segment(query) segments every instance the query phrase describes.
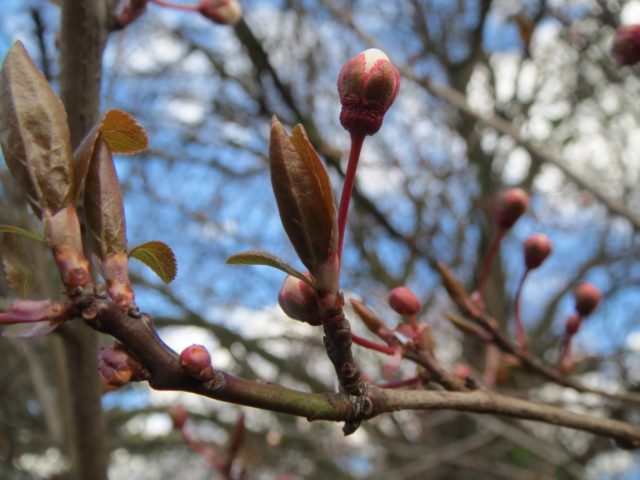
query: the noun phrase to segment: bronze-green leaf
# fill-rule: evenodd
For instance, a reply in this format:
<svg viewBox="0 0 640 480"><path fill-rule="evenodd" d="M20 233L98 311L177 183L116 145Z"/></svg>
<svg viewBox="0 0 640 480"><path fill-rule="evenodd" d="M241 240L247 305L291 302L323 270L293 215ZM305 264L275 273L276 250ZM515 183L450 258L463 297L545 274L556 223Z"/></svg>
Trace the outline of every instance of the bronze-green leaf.
<svg viewBox="0 0 640 480"><path fill-rule="evenodd" d="M28 251L23 243L23 238L20 234L4 232L0 245L0 250L2 257L2 263L9 286L14 294L19 298L28 298L32 288L34 276L28 262L29 256Z"/></svg>
<svg viewBox="0 0 640 480"><path fill-rule="evenodd" d="M165 243L158 241L150 241L135 247L129 253L129 257L134 258L142 262L152 269L160 278L165 283L169 283L176 277L177 271L177 264L175 255L170 247Z"/></svg>
<svg viewBox="0 0 640 480"><path fill-rule="evenodd" d="M133 154L145 150L148 146L148 137L144 128L129 114L121 110L114 109L106 112L104 116L99 120L85 136L80 144L74 152L74 180L73 193L74 199L78 196L87 173L95 144L98 134L101 133L105 142L113 153L120 154Z"/></svg>
<svg viewBox="0 0 640 480"><path fill-rule="evenodd" d="M110 150L102 138L101 134L98 135L87 175L84 197L84 202L87 224L95 251L103 259L113 253L126 252L126 233L124 211L121 189Z"/></svg>
<svg viewBox="0 0 640 480"><path fill-rule="evenodd" d="M43 75L35 66L20 42L16 42L10 50L5 59L0 74L0 140L7 165L25 193L34 211L39 215L42 208L48 208L54 213L69 203L72 183L72 154L66 113L62 104Z"/></svg>
<svg viewBox="0 0 640 480"><path fill-rule="evenodd" d="M281 220L288 236L302 262L312 273L336 251L337 240L336 208L327 171L309 141L303 127L299 125L295 127L291 136L287 134L280 122L274 117L271 124L270 157L272 187L275 195Z"/></svg>
<svg viewBox="0 0 640 480"><path fill-rule="evenodd" d="M312 280L286 262L274 255L267 252L257 251L248 251L230 256L226 262L227 264L246 265L261 265L270 266L278 269L305 282L311 287L315 289L315 286Z"/></svg>

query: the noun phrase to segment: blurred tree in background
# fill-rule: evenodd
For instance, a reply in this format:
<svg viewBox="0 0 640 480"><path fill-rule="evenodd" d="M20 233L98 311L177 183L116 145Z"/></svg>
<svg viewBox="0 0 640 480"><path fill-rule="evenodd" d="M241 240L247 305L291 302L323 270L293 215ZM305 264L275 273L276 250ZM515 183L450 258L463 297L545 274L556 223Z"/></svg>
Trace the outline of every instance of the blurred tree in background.
<svg viewBox="0 0 640 480"><path fill-rule="evenodd" d="M469 368L474 378L491 381L497 390L583 412L637 422L633 408L563 388L523 371L476 339L464 337L441 314L451 303L429 258L444 262L473 290L496 228L491 216L494 196L506 187L520 187L531 194L531 209L505 238L484 292L488 311L510 331L514 290L523 270L522 241L533 232L545 232L554 243L553 255L524 285L522 315L532 353L553 363L572 303L571 290L583 279L597 284L604 293L604 301L575 339L576 377L589 386L613 391L638 389L638 325L640 195L638 70L617 65L610 54L611 35L622 22L639 21L640 2L487 0L448 2L421 0L378 2L354 0L243 1L244 18L234 26L219 26L200 15L148 3L145 14L124 28L111 30L105 47L100 109L120 108L130 113L149 131L150 149L145 154L116 159L125 198L128 236L132 245L156 239L169 243L176 253L180 274L168 287L140 265L132 266L138 305L153 316L164 340L177 352L194 342L208 346L215 368L316 393L335 390L335 374L324 353L321 337L315 329L287 318L275 305L283 274L270 268L226 266L225 258L242 250L265 249L291 260L296 257L280 226L268 174L269 118L275 114L288 126L303 123L313 144L327 164L335 187L341 184L350 141L338 121L340 105L335 84L340 67L355 54L368 47L382 48L400 69L403 87L380 132L365 143L346 237L342 283L348 297L360 298L393 328L401 318L387 306L388 291L399 285L410 285L423 303L420 319L432 328L436 356L445 369ZM250 478L509 478L637 478L640 462L635 453L619 450L607 439L542 424L449 411L401 412L376 417L346 439L335 425L245 408L246 437L238 455ZM70 439L73 426L62 332L39 340L2 340L0 379L0 478L67 478L77 452ZM187 394L155 392L140 383L103 396L110 478L211 478L213 472L173 429L166 408L179 402L188 407L194 437L225 450L240 408ZM59 92L60 9L53 1L6 1L0 27L0 54L19 38ZM29 227L31 219L9 173L2 169L0 223ZM56 276L45 250L34 249L34 289L41 298L59 295ZM355 355L367 378L380 382L387 357L354 345ZM0 284L4 311L13 297L6 284ZM363 336L370 335L352 313L352 330ZM415 372L415 366L404 362L396 377Z"/></svg>

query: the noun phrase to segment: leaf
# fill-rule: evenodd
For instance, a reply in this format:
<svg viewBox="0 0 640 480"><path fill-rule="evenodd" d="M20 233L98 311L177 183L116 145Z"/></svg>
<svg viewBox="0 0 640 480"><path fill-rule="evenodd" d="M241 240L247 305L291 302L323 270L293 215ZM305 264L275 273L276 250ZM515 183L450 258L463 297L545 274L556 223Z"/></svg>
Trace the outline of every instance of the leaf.
<svg viewBox="0 0 640 480"><path fill-rule="evenodd" d="M73 195L76 199L80 192L88 170L98 134L102 134L104 140L113 153L120 154L133 154L145 150L148 146L148 137L144 128L129 114L121 110L114 109L106 112L104 116L98 121L86 135L74 153L74 178Z"/></svg>
<svg viewBox="0 0 640 480"><path fill-rule="evenodd" d="M129 253L129 257L137 259L145 264L154 271L164 283L169 283L176 277L177 271L177 264L175 255L171 248L165 243L158 241L150 241L135 247Z"/></svg>
<svg viewBox="0 0 640 480"><path fill-rule="evenodd" d="M2 263L9 286L14 294L19 298L27 299L33 287L33 272L28 263L29 256L27 250L22 241L24 237L20 234L4 232L0 245L0 252L2 256Z"/></svg>
<svg viewBox="0 0 640 480"><path fill-rule="evenodd" d="M41 236L37 234L27 230L14 226L4 224L0 224L0 233L5 233L18 235L41 243L46 244L45 239Z"/></svg>
<svg viewBox="0 0 640 480"><path fill-rule="evenodd" d="M103 260L112 253L126 252L127 244L123 200L121 189L110 150L102 138L101 134L98 135L86 179L84 199L85 213L88 227L96 252Z"/></svg>
<svg viewBox="0 0 640 480"><path fill-rule="evenodd" d="M295 127L291 136L288 135L278 120L274 117L271 124L270 152L271 180L281 220L289 238L304 265L313 273L337 250L337 233L336 208L327 171L309 141L303 127L299 125Z"/></svg>
<svg viewBox="0 0 640 480"><path fill-rule="evenodd" d="M0 140L7 165L25 193L32 208L39 216L41 208L48 208L54 213L69 203L72 183L72 161L71 146L66 113L62 104L43 75L32 62L23 46L20 42L16 42L6 56L0 74Z"/></svg>
<svg viewBox="0 0 640 480"><path fill-rule="evenodd" d="M270 266L280 270L305 282L311 287L315 289L315 286L311 279L284 261L272 254L266 252L256 251L248 251L230 256L226 261L227 264L242 265L261 265Z"/></svg>

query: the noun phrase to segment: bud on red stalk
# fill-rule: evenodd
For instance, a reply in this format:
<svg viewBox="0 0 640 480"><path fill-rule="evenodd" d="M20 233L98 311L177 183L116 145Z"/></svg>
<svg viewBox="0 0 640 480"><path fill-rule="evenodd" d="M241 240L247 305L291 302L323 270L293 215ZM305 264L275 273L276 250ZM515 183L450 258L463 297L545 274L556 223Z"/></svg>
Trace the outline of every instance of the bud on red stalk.
<svg viewBox="0 0 640 480"><path fill-rule="evenodd" d="M495 219L496 223L501 230L509 230L525 212L528 208L529 204L529 195L521 189L517 188L512 188L501 193L497 202L495 214Z"/></svg>
<svg viewBox="0 0 640 480"><path fill-rule="evenodd" d="M536 233L527 238L524 243L524 252L525 264L528 269L534 269L540 266L550 254L552 250L552 243L546 235L542 233Z"/></svg>
<svg viewBox="0 0 640 480"><path fill-rule="evenodd" d="M394 288L390 293L388 300L390 306L393 310L402 315L416 315L419 311L421 307L420 302L414 292L406 287L403 286Z"/></svg>
<svg viewBox="0 0 640 480"><path fill-rule="evenodd" d="M612 54L617 62L621 65L631 65L640 62L640 25L626 25L618 28L615 33L611 48Z"/></svg>
<svg viewBox="0 0 640 480"><path fill-rule="evenodd" d="M242 18L242 10L241 6L237 0L201 0L197 7L197 9L202 15L216 23L226 25L234 25Z"/></svg>
<svg viewBox="0 0 640 480"><path fill-rule="evenodd" d="M567 319L565 331L567 337L575 335L579 329L581 325L581 316L574 314L568 317Z"/></svg>
<svg viewBox="0 0 640 480"><path fill-rule="evenodd" d="M398 70L390 61L385 53L377 49L368 49L353 57L343 66L339 74L337 85L342 108L340 115L340 121L343 127L352 134L371 135L377 132L381 127L384 115L395 99L399 89L400 79Z"/></svg>
<svg viewBox="0 0 640 480"><path fill-rule="evenodd" d="M278 296L278 302L282 309L290 318L306 322L312 325L320 325L321 321L319 319L317 297L316 292L305 282L291 275L287 275ZM305 276L311 278L310 274L305 272Z"/></svg>
<svg viewBox="0 0 640 480"><path fill-rule="evenodd" d="M204 381L213 379L214 374L211 362L211 358L209 353L204 346L195 344L184 349L180 355L180 365L187 374L195 378Z"/></svg>
<svg viewBox="0 0 640 480"><path fill-rule="evenodd" d="M174 428L181 430L185 425L188 418L188 412L185 407L181 404L177 404L168 408L167 412L171 418Z"/></svg>
<svg viewBox="0 0 640 480"><path fill-rule="evenodd" d="M583 317L587 316L593 312L599 303L602 297L600 290L594 285L590 283L583 283L578 285L574 292L575 302L575 308L578 314Z"/></svg>

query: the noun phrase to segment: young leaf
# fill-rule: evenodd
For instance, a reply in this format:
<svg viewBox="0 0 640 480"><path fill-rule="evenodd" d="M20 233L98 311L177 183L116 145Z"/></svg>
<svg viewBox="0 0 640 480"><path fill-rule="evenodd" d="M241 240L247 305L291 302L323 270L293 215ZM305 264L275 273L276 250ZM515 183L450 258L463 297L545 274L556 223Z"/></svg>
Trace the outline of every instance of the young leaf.
<svg viewBox="0 0 640 480"><path fill-rule="evenodd" d="M176 277L177 271L177 264L175 255L170 247L165 243L158 241L150 241L135 247L129 253L129 257L137 259L145 264L154 271L164 283L169 283Z"/></svg>
<svg viewBox="0 0 640 480"><path fill-rule="evenodd" d="M230 256L226 261L227 264L243 265L261 265L270 266L278 269L307 283L309 286L315 289L315 286L311 280L301 272L296 269L284 261L272 254L266 252L256 251L249 251Z"/></svg>
<svg viewBox="0 0 640 480"><path fill-rule="evenodd" d="M18 235L44 244L46 243L44 238L37 234L21 228L9 225L4 224L0 224L0 233L5 233Z"/></svg>
<svg viewBox="0 0 640 480"><path fill-rule="evenodd" d="M29 266L27 261L29 257L26 249L22 242L23 237L18 234L5 232L0 243L0 252L2 256L2 263L9 286L14 294L19 298L26 299L29 295L33 286L33 271Z"/></svg>
<svg viewBox="0 0 640 480"><path fill-rule="evenodd" d="M25 193L32 208L39 216L41 208L48 208L54 213L69 203L72 183L72 154L66 113L62 104L43 75L35 66L21 43L17 41L6 56L0 74L0 140L7 165Z"/></svg>
<svg viewBox="0 0 640 480"><path fill-rule="evenodd" d="M281 220L290 240L304 265L313 273L337 250L337 241L336 209L330 182L325 168L309 141L303 127L299 125L295 127L291 136L287 134L280 122L274 117L271 124L270 159L272 184Z"/></svg>
<svg viewBox="0 0 640 480"><path fill-rule="evenodd" d="M86 135L74 153L74 179L73 194L76 199L87 173L99 132L112 153L121 154L133 154L145 150L148 146L148 138L145 129L135 121L133 117L121 110L114 109L106 112L104 116L98 121Z"/></svg>
<svg viewBox="0 0 640 480"><path fill-rule="evenodd" d="M103 259L113 253L126 252L126 233L124 211L121 189L110 150L102 138L101 134L98 135L87 175L84 197L84 203L88 229L95 247L96 253Z"/></svg>

